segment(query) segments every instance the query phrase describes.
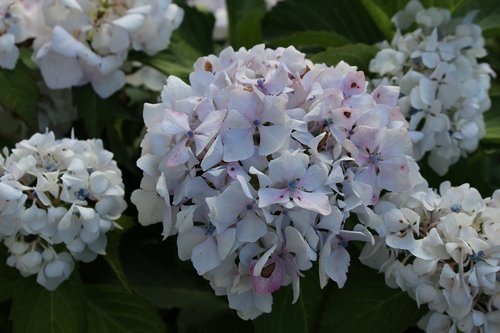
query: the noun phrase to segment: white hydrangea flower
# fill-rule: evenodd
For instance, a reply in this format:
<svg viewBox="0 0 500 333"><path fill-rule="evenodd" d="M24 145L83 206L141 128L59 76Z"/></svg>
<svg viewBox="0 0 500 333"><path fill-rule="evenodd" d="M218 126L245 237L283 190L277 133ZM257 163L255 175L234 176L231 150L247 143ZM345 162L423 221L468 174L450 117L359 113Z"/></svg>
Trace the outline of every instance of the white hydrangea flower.
<svg viewBox="0 0 500 333"><path fill-rule="evenodd" d="M88 262L94 260L98 254L104 255L107 242L105 234L114 227L114 222L126 208L121 172L112 158L112 153L103 149L101 140L92 140L80 141L73 138L57 140L52 132L42 134L35 134L30 139L19 142L9 155L6 151L6 156L0 165L0 235L10 254L6 264L17 268L23 276L38 274L37 281L49 290L53 290L70 275L74 267L74 260Z"/></svg>
<svg viewBox="0 0 500 333"><path fill-rule="evenodd" d="M413 156L418 160L428 153L428 163L438 174L443 175L447 172L449 167L461 157L476 150L480 139L485 136L485 127L482 114L492 105L487 93L490 87L490 77L495 75L488 64L478 62L478 58L484 57L486 52L480 26L471 23L471 14L462 20L456 19L452 20L450 11L439 8L424 9L418 0L411 0L403 11L398 12L393 18L397 31L391 43L384 42L379 45L380 50L370 64L370 71L378 75L372 82L375 86L389 83L399 85L401 89L401 95L398 103L409 124L413 145ZM417 23L417 30L402 34L413 23Z"/></svg>
<svg viewBox="0 0 500 333"><path fill-rule="evenodd" d="M199 10L209 12L213 14L215 18L215 24L213 32L213 38L218 41L224 41L228 39L229 30L229 22L227 9L225 0L187 0L187 3L189 6L198 8ZM265 0L266 6L268 10L275 6L280 0Z"/></svg>
<svg viewBox="0 0 500 333"><path fill-rule="evenodd" d="M0 68L9 69L13 69L15 66L19 57L19 48L15 45L21 43L29 38L33 37L32 33L30 29L33 24L31 15L32 13L33 1L26 1L25 3L21 1L6 0L0 3Z"/></svg>
<svg viewBox="0 0 500 333"><path fill-rule="evenodd" d="M137 206L141 225L163 222L163 236L176 235L180 260L191 260L198 273L208 279L217 295L227 295L230 305L243 319L251 319L271 310L273 292L285 285L292 284L295 302L299 296L301 272L310 269L313 261L318 261L322 288L331 279L341 286L346 282L350 256L346 248L350 240L372 241L372 237L364 225L358 225L352 230L343 230L344 222L354 211L362 213L377 202L382 191L407 191L423 180L411 155L411 142L408 136L407 123L396 106L398 87L382 87L371 94L367 93L364 73L341 61L336 67L313 64L294 48L267 49L261 44L249 50L226 48L220 54L203 57L196 62L188 84L173 76L169 77L161 95L161 103L144 105L144 118L147 132L141 144L142 154L137 164L144 174L140 187L132 193L131 201Z"/></svg>
<svg viewBox="0 0 500 333"><path fill-rule="evenodd" d="M19 6L28 8L28 6L37 7L37 11L31 13L37 23L33 29L35 39L33 43L34 51L33 57L40 69L47 85L52 89L58 89L81 85L90 82L97 93L104 98L109 96L122 87L127 80L121 68L130 50L136 50L152 55L168 47L172 32L180 25L183 17L183 10L169 0L112 0L102 1L68 0L34 1L20 2Z"/></svg>
<svg viewBox="0 0 500 333"><path fill-rule="evenodd" d="M378 226L375 245L367 244L362 252L361 259L363 263L385 273L386 281L389 286L404 290L421 305L426 304L430 311L420 320L418 326L428 332L496 332L499 328L497 319L500 309L500 304L494 302L500 298L500 208L498 201L500 191L496 191L491 198L483 199L477 190L466 184L452 188L449 182L443 182L438 192L424 188L416 189L404 194L391 193L384 195L374 208L374 213L370 219L372 224Z"/></svg>

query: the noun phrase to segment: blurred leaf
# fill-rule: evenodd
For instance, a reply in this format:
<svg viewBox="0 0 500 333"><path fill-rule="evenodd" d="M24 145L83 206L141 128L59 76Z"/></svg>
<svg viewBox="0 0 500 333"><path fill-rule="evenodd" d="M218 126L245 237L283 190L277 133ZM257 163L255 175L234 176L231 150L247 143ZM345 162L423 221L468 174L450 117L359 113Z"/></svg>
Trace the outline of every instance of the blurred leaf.
<svg viewBox="0 0 500 333"><path fill-rule="evenodd" d="M2 245L0 245L0 303L10 300L13 296L17 279L19 278L19 273L14 269L6 265L6 260L8 256L5 247Z"/></svg>
<svg viewBox="0 0 500 333"><path fill-rule="evenodd" d="M112 97L107 99L102 99L96 94L91 85L88 84L83 86L73 88L73 103L77 108L79 117L83 119L84 126L87 133L90 138L99 138L104 128L113 116L114 108L112 101Z"/></svg>
<svg viewBox="0 0 500 333"><path fill-rule="evenodd" d="M13 321L13 333L64 333L85 332L86 316L86 304L84 288L76 271L73 273L69 280L63 282L55 291L50 292L36 282L36 278L32 277L19 279L17 284L15 290L11 313L11 318Z"/></svg>
<svg viewBox="0 0 500 333"><path fill-rule="evenodd" d="M206 55L213 53L213 48L212 33L214 28L215 20L213 14L201 12L195 8L184 5L182 7L184 11L184 18L182 24L176 31L185 41L201 53L201 54Z"/></svg>
<svg viewBox="0 0 500 333"><path fill-rule="evenodd" d="M9 70L4 69L0 70L0 104L17 114L26 124L31 130L38 131L37 110L38 91L30 69L22 62L19 60L14 70Z"/></svg>
<svg viewBox="0 0 500 333"><path fill-rule="evenodd" d="M108 234L108 243L106 249L106 254L104 258L118 278L127 292L131 294L132 292L125 274L122 264L119 251L120 246L121 234L122 232L116 230Z"/></svg>
<svg viewBox="0 0 500 333"><path fill-rule="evenodd" d="M387 41L388 40L392 40L393 35L395 31L395 27L391 21L391 17L375 2L372 0L361 0L361 2L365 7L372 18L374 22L383 33Z"/></svg>
<svg viewBox="0 0 500 333"><path fill-rule="evenodd" d="M130 294L122 288L112 285L89 285L85 288L87 299L87 333L113 333L117 332L124 333L140 333L144 332L153 333L157 332L162 333L166 331L163 323L156 310L149 304L139 297Z"/></svg>
<svg viewBox="0 0 500 333"><path fill-rule="evenodd" d="M189 75L193 70L193 65L202 54L179 37L174 34L170 45L167 50L160 52L153 56L147 56L146 54L138 52L131 52L129 56L129 60L134 60L150 66L158 70L167 75L175 75L186 81L188 80Z"/></svg>
<svg viewBox="0 0 500 333"><path fill-rule="evenodd" d="M316 63L324 63L331 66L335 66L342 60L353 66L357 66L359 70L367 71L370 60L375 56L378 50L375 46L357 43L358 44L349 44L337 47L329 47L326 51L316 54L311 57L311 60Z"/></svg>
<svg viewBox="0 0 500 333"><path fill-rule="evenodd" d="M207 281L197 275L193 267L188 263L180 262L177 256L175 238L168 238L165 242L157 243L151 241L147 244L127 243L128 245L124 250L123 258L126 258L123 263L128 280L132 288L154 305L164 309L179 308L178 326L180 332L232 332L236 331L241 332L251 331L251 322L245 322L239 319L234 310L230 310L225 296L216 296ZM225 330L221 327L220 323L224 323Z"/></svg>
<svg viewBox="0 0 500 333"><path fill-rule="evenodd" d="M383 275L360 264L358 260L353 260L349 270L347 284L340 290L331 280L324 290L320 290L318 275L309 273L301 282L301 295L296 304L292 305L292 292L290 286L278 292L274 296L273 312L262 316L255 321L257 333L273 332L273 333L298 331L305 332L331 332L354 333L362 332L381 333L398 333L415 324L422 314L417 308L415 302L402 291L389 288L385 284ZM316 266L312 269L317 270Z"/></svg>
<svg viewBox="0 0 500 333"><path fill-rule="evenodd" d="M229 31L229 41L230 45L237 49L242 46L249 48L262 42L261 21L266 12L265 0L226 0L226 4L228 13Z"/></svg>
<svg viewBox="0 0 500 333"><path fill-rule="evenodd" d="M344 36L354 42L361 42L371 44L384 40L384 36L381 32L360 0L317 0L313 1L307 0L287 0L276 5L265 17L263 21L263 31L266 38L271 40L298 32L305 31L332 31Z"/></svg>
<svg viewBox="0 0 500 333"><path fill-rule="evenodd" d="M280 46L285 47L292 45L297 48L306 47L320 47L325 48L332 46L340 46L351 43L348 39L343 36L331 31L306 31L302 32L297 32L290 35L279 38L272 41L271 45L274 47Z"/></svg>

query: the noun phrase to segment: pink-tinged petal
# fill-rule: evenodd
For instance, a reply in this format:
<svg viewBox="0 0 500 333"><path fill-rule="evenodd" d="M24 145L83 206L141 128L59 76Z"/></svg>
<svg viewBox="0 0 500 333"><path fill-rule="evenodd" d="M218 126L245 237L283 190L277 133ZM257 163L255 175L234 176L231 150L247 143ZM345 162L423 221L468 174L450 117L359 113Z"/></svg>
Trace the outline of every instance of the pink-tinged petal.
<svg viewBox="0 0 500 333"><path fill-rule="evenodd" d="M382 140L384 131L378 128L374 128L365 126L358 126L356 131L351 138L351 140L358 148L361 152L370 154L374 152L379 145L381 140Z"/></svg>
<svg viewBox="0 0 500 333"><path fill-rule="evenodd" d="M161 126L165 134L173 135L184 134L190 131L189 119L187 114L173 111L167 109L164 113L163 121Z"/></svg>
<svg viewBox="0 0 500 333"><path fill-rule="evenodd" d="M348 73L344 79L343 85L342 89L346 97L347 96L356 95L361 94L365 92L365 75L361 70L356 72L352 72Z"/></svg>
<svg viewBox="0 0 500 333"><path fill-rule="evenodd" d="M142 25L143 25L145 20L145 16L144 15L136 14L127 14L111 22L115 25L118 26L127 31L130 33L133 33L140 29Z"/></svg>
<svg viewBox="0 0 500 333"><path fill-rule="evenodd" d="M217 249L218 257L222 260L224 260L231 252L235 243L236 237L236 229L234 228L228 228L221 234L216 236L217 242Z"/></svg>
<svg viewBox="0 0 500 333"><path fill-rule="evenodd" d="M405 155L411 155L412 147L412 143L407 130L403 128L399 128L395 129L384 129L384 136L380 143L379 152L383 159L394 157L401 157Z"/></svg>
<svg viewBox="0 0 500 333"><path fill-rule="evenodd" d="M194 132L195 134L194 138L196 145L196 155L200 154L203 149L207 146L210 141L220 130L223 121L226 114L225 109L220 111L216 111L209 113L202 123L196 128Z"/></svg>
<svg viewBox="0 0 500 333"><path fill-rule="evenodd" d="M189 147L186 146L188 139L186 138L181 141L171 150L167 156L167 165L168 167L172 167L186 163L191 157L192 153Z"/></svg>
<svg viewBox="0 0 500 333"><path fill-rule="evenodd" d="M363 169L356 175L354 179L358 182L367 184L371 186L373 186L372 187L375 193L378 188L377 181L377 176L376 169L374 165L368 165L367 167Z"/></svg>
<svg viewBox="0 0 500 333"><path fill-rule="evenodd" d="M101 75L91 78L91 84L94 89L98 95L102 98L106 98L110 96L126 84L126 79L125 74L121 70L117 70L107 75L101 76Z"/></svg>
<svg viewBox="0 0 500 333"><path fill-rule="evenodd" d="M273 204L285 204L290 201L289 192L288 188L283 189L267 188L263 188L258 191L259 203L259 208L267 207Z"/></svg>
<svg viewBox="0 0 500 333"><path fill-rule="evenodd" d="M388 191L401 192L411 189L412 183L410 177L410 170L408 160L404 157L396 157L385 161L380 161L378 165L380 171L377 179L377 183L380 188L388 190Z"/></svg>
<svg viewBox="0 0 500 333"><path fill-rule="evenodd" d="M229 98L228 105L228 110L235 110L248 121L251 122L258 118L257 111L261 108L260 103L261 103L258 97L255 93L246 91L242 89L238 90L235 89L231 91Z"/></svg>
<svg viewBox="0 0 500 333"><path fill-rule="evenodd" d="M80 84L83 80L83 70L76 58L70 58L62 56L54 52L51 52L38 60L38 64L45 82L50 89L57 89L66 88Z"/></svg>
<svg viewBox="0 0 500 333"><path fill-rule="evenodd" d="M271 154L279 150L285 143L288 136L288 132L287 128L281 125L272 125L270 126L259 126L260 141L259 150L259 155L266 156Z"/></svg>
<svg viewBox="0 0 500 333"><path fill-rule="evenodd" d="M257 261L254 268L253 273L254 276L258 276L261 274L262 270L275 250L277 246L276 244L275 244L264 253Z"/></svg>
<svg viewBox="0 0 500 333"><path fill-rule="evenodd" d="M325 185L326 180L328 175L326 170L317 165L311 165L307 170L304 176L300 180L299 185L304 187L308 191L313 191L320 187L320 186Z"/></svg>
<svg viewBox="0 0 500 333"><path fill-rule="evenodd" d="M425 77L422 77L419 82L420 93L420 97L423 102L428 105L432 105L433 102L436 98L436 94L438 86L438 82L433 80L431 80Z"/></svg>
<svg viewBox="0 0 500 333"><path fill-rule="evenodd" d="M395 107L399 98L400 92L400 88L397 86L391 86L381 85L376 88L372 93L372 95L374 99L377 104L382 104L390 106Z"/></svg>
<svg viewBox="0 0 500 333"><path fill-rule="evenodd" d="M223 139L224 143L224 149L223 160L227 162L238 161L245 160L249 158L253 155L255 150L253 137L255 129L253 128L232 128L227 131Z"/></svg>
<svg viewBox="0 0 500 333"><path fill-rule="evenodd" d="M403 235L397 234L390 234L386 236L385 240L387 245L395 249L411 250L414 249L415 245L415 239L413 233L411 229L407 229L405 233Z"/></svg>
<svg viewBox="0 0 500 333"><path fill-rule="evenodd" d="M224 149L220 137L217 137L212 144L205 155L201 163L201 168L205 171L209 169L217 164L221 161L222 161Z"/></svg>
<svg viewBox="0 0 500 333"><path fill-rule="evenodd" d="M339 288L343 287L347 279L347 274L350 263L350 256L348 252L345 248L341 246L336 246L333 250L328 256L324 257L320 257L320 265L323 269L327 276L329 277L338 284ZM325 244L325 246L332 246L329 244Z"/></svg>
<svg viewBox="0 0 500 333"><path fill-rule="evenodd" d="M249 273L252 283L252 285L256 295L265 295L270 294L279 289L283 282L283 271L280 262L278 261L269 262L267 265L263 267L259 275L256 276L254 273L255 266L258 261L252 261L251 265L250 263Z"/></svg>
<svg viewBox="0 0 500 333"><path fill-rule="evenodd" d="M263 221L252 211L247 213L245 217L237 223L236 228L237 233L237 237L240 242L256 242L260 238L264 236L267 232L267 227L264 221Z"/></svg>
<svg viewBox="0 0 500 333"><path fill-rule="evenodd" d="M303 208L309 210L315 211L323 215L328 215L331 213L332 209L326 194L318 192L312 192L312 193L296 190L293 194L293 200L298 206Z"/></svg>
<svg viewBox="0 0 500 333"><path fill-rule="evenodd" d="M207 237L205 241L197 245L193 248L191 258L193 265L197 271L200 276L211 270L217 267L221 264L221 259L219 258L217 246L215 239L212 237Z"/></svg>
<svg viewBox="0 0 500 333"><path fill-rule="evenodd" d="M293 180L299 179L305 175L309 162L309 158L306 154L297 151L292 153L287 150L282 152L280 157L274 160L269 163L269 175L272 180L276 182L287 182Z"/></svg>
<svg viewBox="0 0 500 333"><path fill-rule="evenodd" d="M285 120L285 111L286 107L287 99L281 96L265 96L263 102L263 109L261 117L260 122L265 123L269 122L273 124L283 124Z"/></svg>

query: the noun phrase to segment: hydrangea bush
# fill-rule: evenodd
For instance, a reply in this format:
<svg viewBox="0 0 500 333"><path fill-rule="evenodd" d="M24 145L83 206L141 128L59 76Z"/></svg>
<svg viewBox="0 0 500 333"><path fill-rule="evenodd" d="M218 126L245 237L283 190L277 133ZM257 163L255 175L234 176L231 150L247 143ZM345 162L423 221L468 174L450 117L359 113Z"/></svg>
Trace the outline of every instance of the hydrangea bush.
<svg viewBox="0 0 500 333"><path fill-rule="evenodd" d="M240 317L253 319L263 312L271 312L272 293L284 285L293 284L294 303L299 297L301 271L310 269L313 261L318 260L321 287L330 279L342 287L346 281L350 257L346 247L349 240L370 240L371 236L367 229L358 223L352 231L343 228L351 213L377 202L381 191L400 192L410 190L421 177L415 162L411 157L411 145L406 122L395 106L399 92L396 86L380 86L371 94L367 93L364 73L343 62L334 67L313 64L293 47L272 50L259 45L249 50L225 48L219 56L212 55L198 59L190 76L190 86L172 75L163 90L161 104L145 104L144 118L148 131L142 143L142 155L137 164L144 172L140 189L133 192L131 200L138 206L140 224L163 223L163 237L177 233L179 257L183 260L191 260L198 273L208 279L217 294L227 295L231 307L238 310Z"/></svg>
<svg viewBox="0 0 500 333"><path fill-rule="evenodd" d="M126 208L124 185L121 178L121 173L112 157L112 153L103 149L101 140L91 140L81 141L74 138L69 139L55 140L54 134L50 132L43 134L36 134L28 140L20 141L11 152L5 151L0 164L0 217L0 237L8 250L7 264L18 269L23 276L37 275L37 282L50 290L56 289L74 270L74 260L89 262L94 260L98 254L105 255L107 242L106 233L114 227L114 222Z"/></svg>
<svg viewBox="0 0 500 333"><path fill-rule="evenodd" d="M385 278L388 285L405 291L421 305L428 304L429 311L417 324L427 332L449 331L472 332L495 332L500 330L500 282L497 277L500 269L500 191L495 191L492 197L483 199L478 191L466 184L453 188L448 181L440 185L439 192L425 188L412 191L403 195L391 193L384 195L374 208L376 215L371 222L378 231L375 243L366 245L361 254L362 262L367 265L385 273Z"/></svg>
<svg viewBox="0 0 500 333"><path fill-rule="evenodd" d="M363 0L225 0L2 0L0 12L0 332L180 332L267 332L500 333L500 178L497 167L500 160L499 72L500 3L496 0L399 1Z"/></svg>
<svg viewBox="0 0 500 333"><path fill-rule="evenodd" d="M460 157L464 157L477 149L479 141L485 134L483 113L490 108L491 103L488 93L490 86L490 77L495 75L488 64L479 62L486 54L485 45L480 26L472 23L475 11L460 19L452 19L450 11L434 7L425 9L418 0L412 0L392 18L397 30L391 43L385 42L379 45L380 50L370 64L370 70L379 76L373 80L374 85L391 83L400 86L401 94L398 104L409 123L413 144L413 156L420 161L428 151L428 163L439 175L444 175L452 164L456 163ZM417 28L405 33L415 23Z"/></svg>

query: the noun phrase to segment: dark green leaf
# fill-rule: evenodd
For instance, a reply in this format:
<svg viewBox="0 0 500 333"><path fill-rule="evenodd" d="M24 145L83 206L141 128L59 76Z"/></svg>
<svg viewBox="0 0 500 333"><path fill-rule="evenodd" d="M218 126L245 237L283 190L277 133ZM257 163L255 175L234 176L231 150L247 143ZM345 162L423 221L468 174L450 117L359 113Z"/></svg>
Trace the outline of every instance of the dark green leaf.
<svg viewBox="0 0 500 333"><path fill-rule="evenodd" d="M113 118L114 106L110 99L105 100L99 97L90 85L88 84L81 87L77 87L73 88L73 102L77 109L80 118L82 118L88 136L92 138L99 138L108 121Z"/></svg>
<svg viewBox="0 0 500 333"><path fill-rule="evenodd" d="M387 40L392 40L393 35L395 31L395 27L391 21L391 17L375 2L372 0L361 0L361 2L365 7L375 23L382 32Z"/></svg>
<svg viewBox="0 0 500 333"><path fill-rule="evenodd" d="M207 55L213 52L212 32L214 28L215 18L211 13L203 13L194 8L187 6L181 6L184 10L184 18L182 24L176 31L184 40L203 55Z"/></svg>
<svg viewBox="0 0 500 333"><path fill-rule="evenodd" d="M83 285L78 276L77 272L73 272L69 280L65 281L53 292L48 291L37 283L35 277L25 278L19 279L15 291L11 314L11 318L13 321L13 333L68 333L85 332L86 317L85 304L86 306L85 294Z"/></svg>
<svg viewBox="0 0 500 333"><path fill-rule="evenodd" d="M426 311L422 309L418 309L415 301L410 298L406 293L398 289L392 289L386 286L383 275L367 267L360 264L358 260L354 260L349 270L347 283L341 290L334 286L326 297L325 305L323 309L320 332L331 332L356 333L360 332L383 333L399 333L416 324Z"/></svg>
<svg viewBox="0 0 500 333"><path fill-rule="evenodd" d="M31 130L38 131L37 112L38 91L31 71L23 62L18 61L16 68L13 70L0 69L0 104L17 114L26 124Z"/></svg>
<svg viewBox="0 0 500 333"><path fill-rule="evenodd" d="M358 44L349 44L338 47L332 47L311 57L311 60L316 63L326 63L327 65L334 66L338 64L338 62L342 60L353 66L358 66L359 70L367 71L370 60L375 56L378 50L375 46L357 43Z"/></svg>
<svg viewBox="0 0 500 333"><path fill-rule="evenodd" d="M229 28L229 42L234 48L238 48L242 46L248 47L248 48L262 42L261 21L266 12L266 9L264 0L227 0L226 2L228 14Z"/></svg>
<svg viewBox="0 0 500 333"><path fill-rule="evenodd" d="M325 48L333 46L340 46L351 43L348 39L343 36L331 31L306 31L302 32L297 32L290 35L279 38L272 41L271 45L274 47L280 46L285 47L292 45L297 48L308 47L318 47Z"/></svg>
<svg viewBox="0 0 500 333"><path fill-rule="evenodd" d="M274 294L274 301L272 313L260 317L255 321L257 333L274 332L331 332L354 333L362 332L381 333L399 333L414 324L423 314L416 308L416 304L403 291L391 289L385 285L383 276L360 264L358 260L353 260L349 270L347 283L341 290L330 281L323 291L319 287L319 282L317 274L310 272L301 282L301 295L296 304L291 305L292 295L291 286ZM317 267L312 268L316 271Z"/></svg>
<svg viewBox="0 0 500 333"><path fill-rule="evenodd" d="M170 45L168 49L159 53L152 57L148 56L143 53L136 52L130 54L129 59L137 61L150 66L168 75L175 75L186 81L188 80L189 75L193 70L193 65L202 54L187 43L174 34Z"/></svg>
<svg viewBox="0 0 500 333"><path fill-rule="evenodd" d="M179 261L175 244L175 238L170 238L164 242L158 243L150 241L149 244L134 244L131 251L132 245L124 249L123 258L126 258L123 263L128 280L132 288L154 305L163 309L180 308L178 323L180 332L185 332L193 330L197 332L235 332L234 327L238 327L238 332L245 332L251 330L251 322L244 322L238 318L234 310L230 310L225 297L215 295L208 282L197 275L190 263L184 263ZM225 322L226 331L221 330L220 322Z"/></svg>
<svg viewBox="0 0 500 333"><path fill-rule="evenodd" d="M1 244L0 253L0 303L10 300L13 296L17 279L19 278L19 273L14 269L6 265L6 261L7 257L6 249Z"/></svg>
<svg viewBox="0 0 500 333"><path fill-rule="evenodd" d="M117 332L124 333L140 333L144 332L153 333L161 333L165 332L165 327L155 308L154 308L138 296L132 295L122 288L112 285L89 285L85 287L87 299L87 333L113 333Z"/></svg>
<svg viewBox="0 0 500 333"><path fill-rule="evenodd" d="M360 0L317 0L313 1L307 0L289 0L281 2L268 13L263 21L263 31L266 39L272 40L281 37L297 32L304 31L332 31L344 36L353 42L374 43L384 40L384 36L362 4Z"/></svg>

